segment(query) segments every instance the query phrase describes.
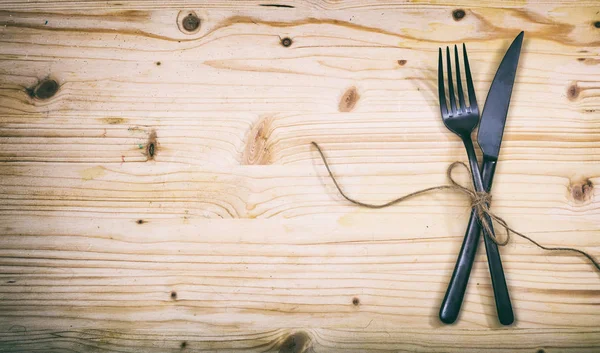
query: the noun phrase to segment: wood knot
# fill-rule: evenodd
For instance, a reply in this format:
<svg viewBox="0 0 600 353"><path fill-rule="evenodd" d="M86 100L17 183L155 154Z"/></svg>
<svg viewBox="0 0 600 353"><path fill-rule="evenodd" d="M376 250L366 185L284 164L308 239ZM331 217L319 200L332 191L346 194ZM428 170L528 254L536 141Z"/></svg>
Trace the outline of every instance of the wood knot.
<svg viewBox="0 0 600 353"><path fill-rule="evenodd" d="M590 179L586 179L581 182L573 183L569 186L570 195L573 200L578 203L583 203L591 200L593 196L593 190L594 186Z"/></svg>
<svg viewBox="0 0 600 353"><path fill-rule="evenodd" d="M355 306L358 306L360 303L360 299L358 297L354 297L352 300L352 304Z"/></svg>
<svg viewBox="0 0 600 353"><path fill-rule="evenodd" d="M587 58L583 57L580 57L576 59L577 61L582 63L586 65L596 65L600 64L600 59L593 58L591 57Z"/></svg>
<svg viewBox="0 0 600 353"><path fill-rule="evenodd" d="M122 124L127 122L127 119L118 117L108 117L104 118L101 118L100 120L105 123L111 125L115 125Z"/></svg>
<svg viewBox="0 0 600 353"><path fill-rule="evenodd" d="M27 90L29 94L32 98L36 98L42 100L48 99L54 96L59 88L59 84L55 80L51 79L47 79L40 82L33 88Z"/></svg>
<svg viewBox="0 0 600 353"><path fill-rule="evenodd" d="M352 87L346 90L346 91L341 98L339 104L339 111L342 112L349 112L353 110L356 104L360 97L356 88L357 87Z"/></svg>
<svg viewBox="0 0 600 353"><path fill-rule="evenodd" d="M177 23L179 28L182 33L189 34L193 34L198 32L200 28L201 23L200 19L194 11L180 11L177 17Z"/></svg>
<svg viewBox="0 0 600 353"><path fill-rule="evenodd" d="M187 341L183 341L182 343L181 341L180 347L181 349L185 349L187 346Z"/></svg>
<svg viewBox="0 0 600 353"><path fill-rule="evenodd" d="M296 7L292 5L276 4L259 4L259 6L266 7L284 8L294 8Z"/></svg>
<svg viewBox="0 0 600 353"><path fill-rule="evenodd" d="M263 117L256 123L253 126L248 134L246 146L243 153L242 160L242 164L247 165L267 165L272 163L269 148L269 138L271 130L271 125L272 117Z"/></svg>
<svg viewBox="0 0 600 353"><path fill-rule="evenodd" d="M407 62L407 60L401 59L403 60L398 60L397 62L399 66L404 66Z"/></svg>
<svg viewBox="0 0 600 353"><path fill-rule="evenodd" d="M545 350L543 349L538 349L536 353L545 353Z"/></svg>
<svg viewBox="0 0 600 353"><path fill-rule="evenodd" d="M176 300L177 298L177 292L173 291L170 293L170 295L171 299Z"/></svg>
<svg viewBox="0 0 600 353"><path fill-rule="evenodd" d="M578 86L576 82L575 82L571 84L567 90L567 98L572 101L576 100L578 97L581 91L580 87Z"/></svg>
<svg viewBox="0 0 600 353"><path fill-rule="evenodd" d="M282 46L286 47L290 47L291 46L293 42L292 42L291 38L287 37L283 38L282 38L280 42Z"/></svg>
<svg viewBox="0 0 600 353"><path fill-rule="evenodd" d="M600 28L600 21L595 21L593 25L594 25L595 28Z"/></svg>
<svg viewBox="0 0 600 353"><path fill-rule="evenodd" d="M146 145L146 152L147 160L154 160L156 153L158 149L157 136L157 134L155 130L151 130Z"/></svg>
<svg viewBox="0 0 600 353"><path fill-rule="evenodd" d="M301 353L306 352L310 345L311 338L306 332L300 331L290 335L280 344L279 349L279 353Z"/></svg>
<svg viewBox="0 0 600 353"><path fill-rule="evenodd" d="M142 219L138 219L136 222L136 223L141 225L142 224L146 223L147 222Z"/></svg>
<svg viewBox="0 0 600 353"><path fill-rule="evenodd" d="M455 21L459 21L463 19L464 18L466 14L464 10L460 9L457 9L452 12L452 16Z"/></svg>

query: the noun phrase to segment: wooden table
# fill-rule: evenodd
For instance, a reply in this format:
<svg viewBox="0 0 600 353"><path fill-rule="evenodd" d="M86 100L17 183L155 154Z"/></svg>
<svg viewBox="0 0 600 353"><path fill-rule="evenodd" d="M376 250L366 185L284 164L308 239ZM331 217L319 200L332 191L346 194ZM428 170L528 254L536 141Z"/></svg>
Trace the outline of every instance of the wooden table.
<svg viewBox="0 0 600 353"><path fill-rule="evenodd" d="M437 51L440 46L466 42L481 106L504 51L521 29L526 34L494 187L493 210L515 228L547 246L573 246L600 257L600 125L600 2L596 1L333 1L112 1L0 1L0 23L0 352L265 352L551 352L600 350L600 276L584 258L565 253L548 253L519 238L501 250L517 320L513 327L501 327L497 321L484 250L480 248L458 324L443 326L436 316L466 228L469 201L459 193L431 193L382 210L363 209L345 202L336 191L311 141L320 143L347 193L362 200L379 203L422 188L446 183L445 170L451 161L467 160L461 143L441 122L437 97ZM459 172L459 180L468 181L467 172Z"/></svg>

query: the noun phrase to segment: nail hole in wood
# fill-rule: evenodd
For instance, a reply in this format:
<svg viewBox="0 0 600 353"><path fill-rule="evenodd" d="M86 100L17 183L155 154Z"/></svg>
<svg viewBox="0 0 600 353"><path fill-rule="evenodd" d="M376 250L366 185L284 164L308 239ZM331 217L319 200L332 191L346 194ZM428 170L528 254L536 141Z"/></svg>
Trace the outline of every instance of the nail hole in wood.
<svg viewBox="0 0 600 353"><path fill-rule="evenodd" d="M187 31L190 32L196 31L199 28L200 24L200 19L193 13L189 13L188 15L183 18L182 23L183 28Z"/></svg>
<svg viewBox="0 0 600 353"><path fill-rule="evenodd" d="M187 346L187 341L183 341L182 343L181 341L180 347L181 349L185 349Z"/></svg>
<svg viewBox="0 0 600 353"><path fill-rule="evenodd" d="M155 66L160 66L161 64L160 60L159 62L158 60L155 64L157 65Z"/></svg>
<svg viewBox="0 0 600 353"><path fill-rule="evenodd" d="M176 300L177 298L177 293L174 291L173 290L170 294L171 299Z"/></svg>
<svg viewBox="0 0 600 353"><path fill-rule="evenodd" d="M399 60L397 61L400 66L404 66L407 62L407 60Z"/></svg>
<svg viewBox="0 0 600 353"><path fill-rule="evenodd" d="M457 9L452 12L452 16L455 21L459 21L464 18L466 14L464 10L460 9Z"/></svg>
<svg viewBox="0 0 600 353"><path fill-rule="evenodd" d="M137 222L137 224L143 224L146 222L142 219L138 219Z"/></svg>
<svg viewBox="0 0 600 353"><path fill-rule="evenodd" d="M596 28L600 28L600 21L596 21L595 23L594 21L594 27Z"/></svg>
<svg viewBox="0 0 600 353"><path fill-rule="evenodd" d="M287 37L281 39L281 45L285 47L290 47L292 45L292 41L291 38Z"/></svg>
<svg viewBox="0 0 600 353"><path fill-rule="evenodd" d="M352 303L354 306L358 306L360 303L360 301L358 297L354 297L352 301Z"/></svg>

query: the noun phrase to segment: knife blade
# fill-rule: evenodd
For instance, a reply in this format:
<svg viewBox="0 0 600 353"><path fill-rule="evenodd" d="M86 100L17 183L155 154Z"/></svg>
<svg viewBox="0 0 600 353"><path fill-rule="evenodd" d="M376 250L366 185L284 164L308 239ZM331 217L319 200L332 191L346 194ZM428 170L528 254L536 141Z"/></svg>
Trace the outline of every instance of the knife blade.
<svg viewBox="0 0 600 353"><path fill-rule="evenodd" d="M497 160L499 153L505 124L513 88L524 35L523 30L514 40L505 55L499 67L493 80L482 112L481 119L478 131L478 142L485 158Z"/></svg>
<svg viewBox="0 0 600 353"><path fill-rule="evenodd" d="M483 111L478 134L478 142L484 154L482 170L482 178L485 190L490 191L497 162L509 105L517 69L524 33L522 31L515 39L507 51L497 71L489 91ZM453 323L457 319L463 300L478 245L481 230L481 226L474 211L472 211L468 226L452 277L449 284L439 312L440 320L445 323ZM489 237L484 237L488 261L496 302L496 307L499 319L502 324L508 325L514 322L514 317L499 252L496 244Z"/></svg>

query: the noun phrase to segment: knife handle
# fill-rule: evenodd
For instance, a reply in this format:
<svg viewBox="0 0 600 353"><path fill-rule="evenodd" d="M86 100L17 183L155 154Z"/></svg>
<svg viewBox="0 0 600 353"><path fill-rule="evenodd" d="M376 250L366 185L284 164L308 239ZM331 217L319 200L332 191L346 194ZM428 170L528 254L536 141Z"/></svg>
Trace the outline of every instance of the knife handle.
<svg viewBox="0 0 600 353"><path fill-rule="evenodd" d="M493 290L494 291L497 313L500 323L504 325L511 325L514 321L514 315L500 255L498 246L489 236L484 236L484 241ZM490 160L484 158L482 176L483 181L486 192L490 192L496 167L496 160ZM493 232L492 224L490 223Z"/></svg>
<svg viewBox="0 0 600 353"><path fill-rule="evenodd" d="M481 226L473 209L471 215L461 249L457 259L455 267L439 312L439 317L442 322L449 324L455 322L460 311L479 241L481 230ZM505 325L509 325L514 321L514 317L497 245L489 238L484 236L488 261L496 301L496 305L499 321ZM486 191L490 191L494 175L496 165L496 161L483 158L482 175L483 185Z"/></svg>

